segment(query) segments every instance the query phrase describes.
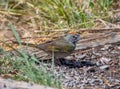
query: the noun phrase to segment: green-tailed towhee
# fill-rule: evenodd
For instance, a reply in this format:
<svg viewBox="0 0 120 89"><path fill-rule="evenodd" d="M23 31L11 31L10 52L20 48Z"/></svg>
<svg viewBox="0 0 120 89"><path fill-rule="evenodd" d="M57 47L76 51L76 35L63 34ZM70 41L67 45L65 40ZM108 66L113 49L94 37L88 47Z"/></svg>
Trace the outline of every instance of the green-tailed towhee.
<svg viewBox="0 0 120 89"><path fill-rule="evenodd" d="M78 34L67 34L67 35L61 38L57 39L56 40L47 42L36 46L36 48L42 49L44 51L49 55L52 55L52 52L54 52L54 56L56 59L65 57L69 55L73 52L76 47L77 40L78 42L80 39L80 35Z"/></svg>
<svg viewBox="0 0 120 89"><path fill-rule="evenodd" d="M37 45L29 43L26 43L22 42L23 46L24 45L28 44L26 45L37 48L42 50L46 52L48 55L53 56L52 54L54 51L54 55L56 64L61 64L56 62L58 61L56 59L64 58L65 57L69 55L75 50L77 41L81 40L80 39L80 35L78 34L74 34L70 33L72 34L68 34L58 39L51 41L49 41L45 43ZM14 41L13 42L18 44L18 42Z"/></svg>

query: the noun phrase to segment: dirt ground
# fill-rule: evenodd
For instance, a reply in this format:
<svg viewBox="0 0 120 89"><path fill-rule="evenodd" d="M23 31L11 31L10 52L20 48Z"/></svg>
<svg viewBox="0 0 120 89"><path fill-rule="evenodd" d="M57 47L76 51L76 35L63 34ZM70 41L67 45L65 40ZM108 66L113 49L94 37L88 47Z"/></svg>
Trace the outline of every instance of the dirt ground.
<svg viewBox="0 0 120 89"><path fill-rule="evenodd" d="M75 68L70 68L67 66L61 65L63 66L55 66L55 70L54 71L56 75L61 77L62 85L64 87L70 89L120 89L120 42L116 44L112 44L106 45L102 47L94 48L90 51L87 53L80 54L81 58L79 59L80 61L85 60L90 61L96 63L96 66L87 67ZM51 66L51 64L47 64L48 66L48 70L50 70Z"/></svg>

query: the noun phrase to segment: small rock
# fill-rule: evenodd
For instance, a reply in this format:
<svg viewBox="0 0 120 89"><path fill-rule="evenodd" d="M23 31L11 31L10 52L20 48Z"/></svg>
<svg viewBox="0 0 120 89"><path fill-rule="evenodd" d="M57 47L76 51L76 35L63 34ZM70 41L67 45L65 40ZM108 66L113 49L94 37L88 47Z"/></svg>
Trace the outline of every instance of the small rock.
<svg viewBox="0 0 120 89"><path fill-rule="evenodd" d="M95 72L96 71L94 67L89 67L87 70L87 72Z"/></svg>
<svg viewBox="0 0 120 89"><path fill-rule="evenodd" d="M82 59L86 57L86 54L79 54L74 56L77 57L75 58Z"/></svg>
<svg viewBox="0 0 120 89"><path fill-rule="evenodd" d="M97 56L101 57L103 55L100 53L93 52L94 55Z"/></svg>
<svg viewBox="0 0 120 89"><path fill-rule="evenodd" d="M120 56L117 57L120 59Z"/></svg>
<svg viewBox="0 0 120 89"><path fill-rule="evenodd" d="M119 52L115 50L113 51L112 51L109 53L115 54L119 54L120 52Z"/></svg>
<svg viewBox="0 0 120 89"><path fill-rule="evenodd" d="M94 79L88 82L92 85L98 85L103 84L103 81L100 79Z"/></svg>
<svg viewBox="0 0 120 89"><path fill-rule="evenodd" d="M99 67L101 68L100 69L104 71L104 70L108 70L109 69L109 65L104 65Z"/></svg>
<svg viewBox="0 0 120 89"><path fill-rule="evenodd" d="M120 46L116 47L120 50Z"/></svg>
<svg viewBox="0 0 120 89"><path fill-rule="evenodd" d="M93 55L92 54L91 59L95 59L96 57L97 56Z"/></svg>
<svg viewBox="0 0 120 89"><path fill-rule="evenodd" d="M112 60L110 58L103 57L99 59L99 63L103 64L107 64Z"/></svg>
<svg viewBox="0 0 120 89"><path fill-rule="evenodd" d="M107 45L106 45L102 48L101 49L102 51L107 50L113 46L109 44Z"/></svg>

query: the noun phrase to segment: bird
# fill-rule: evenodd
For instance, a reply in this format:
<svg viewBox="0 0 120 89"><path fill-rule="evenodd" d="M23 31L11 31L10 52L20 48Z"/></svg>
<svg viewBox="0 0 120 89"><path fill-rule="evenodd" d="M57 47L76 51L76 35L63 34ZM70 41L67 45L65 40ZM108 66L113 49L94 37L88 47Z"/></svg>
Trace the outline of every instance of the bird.
<svg viewBox="0 0 120 89"><path fill-rule="evenodd" d="M63 58L73 53L76 47L76 43L80 40L80 35L76 33L72 34L74 33L71 33L67 34L64 36L55 40L46 42L42 44L34 45L36 44L26 43L22 42L23 45L27 44L29 46L34 47L38 49L40 49L47 53L48 55L52 56L53 54L51 53L54 53L54 57L55 61L57 59ZM14 42L16 43L15 40ZM60 63L55 63L58 64Z"/></svg>
<svg viewBox="0 0 120 89"><path fill-rule="evenodd" d="M65 57L69 55L74 51L76 47L76 43L80 40L80 35L78 34L67 34L67 35L53 41L49 41L47 42L36 46L36 48L40 49L44 51L49 55L52 55L52 52L54 52L54 57L57 58L61 58Z"/></svg>

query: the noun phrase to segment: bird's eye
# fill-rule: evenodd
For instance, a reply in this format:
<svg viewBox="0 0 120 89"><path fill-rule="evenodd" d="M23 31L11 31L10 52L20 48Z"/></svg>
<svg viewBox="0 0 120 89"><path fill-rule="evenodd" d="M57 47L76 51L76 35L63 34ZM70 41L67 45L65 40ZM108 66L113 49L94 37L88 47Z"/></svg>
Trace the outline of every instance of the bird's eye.
<svg viewBox="0 0 120 89"><path fill-rule="evenodd" d="M78 38L76 37L78 36L73 36L74 39Z"/></svg>

